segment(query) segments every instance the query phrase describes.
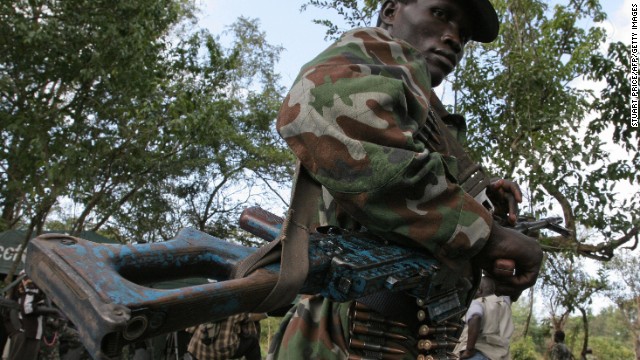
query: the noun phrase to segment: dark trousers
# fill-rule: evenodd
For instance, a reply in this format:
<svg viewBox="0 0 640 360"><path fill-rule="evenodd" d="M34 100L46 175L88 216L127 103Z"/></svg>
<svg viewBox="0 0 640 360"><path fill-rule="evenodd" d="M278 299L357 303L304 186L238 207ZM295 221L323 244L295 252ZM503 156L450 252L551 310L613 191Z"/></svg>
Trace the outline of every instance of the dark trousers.
<svg viewBox="0 0 640 360"><path fill-rule="evenodd" d="M262 360L260 346L259 337L251 336L246 337L242 336L240 340L238 347L235 354L234 353L235 358L240 358L243 356L248 360Z"/></svg>
<svg viewBox="0 0 640 360"><path fill-rule="evenodd" d="M9 356L8 360L36 360L38 357L39 349L41 341L37 339L27 337L23 332L16 332L11 338L11 342Z"/></svg>

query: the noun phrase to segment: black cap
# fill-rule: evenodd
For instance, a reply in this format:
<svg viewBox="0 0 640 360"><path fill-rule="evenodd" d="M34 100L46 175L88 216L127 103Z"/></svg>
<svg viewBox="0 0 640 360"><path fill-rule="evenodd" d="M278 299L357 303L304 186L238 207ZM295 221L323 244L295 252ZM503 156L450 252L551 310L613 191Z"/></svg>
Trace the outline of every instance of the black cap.
<svg viewBox="0 0 640 360"><path fill-rule="evenodd" d="M494 41L497 37L499 30L499 20L495 9L489 0L462 0L471 6L470 13L469 15L473 22L473 26L471 39L475 41L486 43Z"/></svg>

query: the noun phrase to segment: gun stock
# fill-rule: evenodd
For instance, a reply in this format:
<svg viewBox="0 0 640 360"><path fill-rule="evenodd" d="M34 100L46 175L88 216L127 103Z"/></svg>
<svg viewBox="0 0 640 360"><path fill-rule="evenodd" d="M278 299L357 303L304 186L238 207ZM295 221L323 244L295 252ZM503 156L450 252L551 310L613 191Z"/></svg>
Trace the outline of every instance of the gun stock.
<svg viewBox="0 0 640 360"><path fill-rule="evenodd" d="M182 329L211 320L220 319L255 307L277 282L277 267L263 268L242 279L228 279L234 263L251 253L254 249L226 242L193 229L184 229L173 240L160 243L128 245L98 244L64 235L50 234L33 239L30 243L25 269L28 275L78 328L82 342L95 359L116 359L124 345L149 337ZM156 289L150 284L178 279L189 279L202 278L202 284L173 289ZM205 279L214 279L222 281L210 283Z"/></svg>

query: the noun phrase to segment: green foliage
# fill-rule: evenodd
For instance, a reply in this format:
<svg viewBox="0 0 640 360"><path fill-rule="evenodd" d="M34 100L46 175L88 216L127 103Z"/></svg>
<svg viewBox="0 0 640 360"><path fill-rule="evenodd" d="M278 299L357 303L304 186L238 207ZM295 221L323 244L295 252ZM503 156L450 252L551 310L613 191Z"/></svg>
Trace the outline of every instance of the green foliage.
<svg viewBox="0 0 640 360"><path fill-rule="evenodd" d="M631 338L636 342L631 342L634 346L633 348L638 349L640 342L640 269L640 259L636 253L628 251L620 254L612 261L608 265L610 271L613 279L613 286L609 292L609 296L616 306L616 310L611 312L617 315L616 319L618 322L615 328L620 340L624 339L625 331L621 330L619 326L624 326L628 334L627 338Z"/></svg>
<svg viewBox="0 0 640 360"><path fill-rule="evenodd" d="M618 339L622 342L628 342L632 341L634 335L633 334L628 326L628 322L624 318L624 316L616 306L611 306L601 310L599 314L591 318L589 322L590 326L590 333L593 337L604 338L613 338Z"/></svg>
<svg viewBox="0 0 640 360"><path fill-rule="evenodd" d="M194 2L190 0L96 1L72 0L66 1L39 0L0 3L0 114L2 143L0 150L0 227L28 226L38 233L56 209L74 209L60 216L76 232L101 229L120 239L152 241L172 237L180 227L193 226L212 233L233 234L238 212L244 199L232 192L264 188L245 181L250 176L272 187L289 180L291 157L270 126L280 103L282 90L272 69L282 49L267 44L256 20L240 19L231 29L236 40L230 49L223 48L212 34L192 28ZM60 207L62 200L71 206Z"/></svg>
<svg viewBox="0 0 640 360"><path fill-rule="evenodd" d="M593 351L593 355L598 359L625 360L637 358L634 350L633 343L626 342L618 340L616 337L592 337L590 340L590 347Z"/></svg>
<svg viewBox="0 0 640 360"><path fill-rule="evenodd" d="M531 182L532 204L545 202L544 186L557 187L559 175L565 177L584 165L573 158L583 151L577 132L587 113L589 92L568 84L582 75L590 57L604 39L604 32L597 27L584 30L577 25L578 21L592 15L598 18L602 16L599 5L580 2L561 2L551 11L542 1L528 0L494 2L502 17L501 37L492 44L471 46L465 57L465 64L455 81L454 88L461 92L459 105L470 121L470 144L479 158L491 159L490 165L494 173L507 177L513 177ZM490 88L486 87L487 82L493 83Z"/></svg>
<svg viewBox="0 0 640 360"><path fill-rule="evenodd" d="M640 184L640 175L637 170L640 166L640 133L638 128L631 128L631 87L627 77L631 72L631 47L618 42L609 45L607 54L594 54L591 58L591 66L593 70L592 79L601 81L605 83L603 89L594 101L594 109L598 111L598 117L590 122L586 136L588 138L598 138L608 134L608 130L613 127L611 140L629 154L607 164L594 171L591 176L593 183L604 184L615 182L633 184ZM618 208L615 204L609 206L608 211L613 214L609 219L610 227L616 230L627 228L627 216L638 220L640 205L640 201L636 195L624 199L622 208Z"/></svg>
<svg viewBox="0 0 640 360"><path fill-rule="evenodd" d="M515 328L514 333L512 338L512 342L524 341L533 343L536 352L542 353L544 350L544 344L549 335L549 325L541 322L536 318L535 313L530 314L530 309L529 304L524 302L524 297L520 297L522 299L512 304L512 315ZM527 326L526 331L526 341L525 338L525 326Z"/></svg>
<svg viewBox="0 0 640 360"><path fill-rule="evenodd" d="M624 318L623 314L616 306L606 308L596 315L589 315L589 337L588 348L591 348L598 359L634 359L635 336L628 326L628 322ZM575 354L581 354L584 337L583 325L581 317L572 316L568 318L565 324L564 330L566 334L566 343ZM551 333L548 333L546 341L551 342Z"/></svg>
<svg viewBox="0 0 640 360"><path fill-rule="evenodd" d="M639 130L630 127L631 121L631 104L628 100L631 93L630 81L625 81L631 69L630 65L631 53L631 47L620 42L610 43L606 56L598 53L592 55L590 60L593 71L591 77L595 80L604 80L606 85L601 92L600 96L596 98L595 104L601 115L589 124L590 135L596 135L602 133L612 122L615 126L612 139L617 143L621 143L626 150L638 153Z"/></svg>
<svg viewBox="0 0 640 360"><path fill-rule="evenodd" d="M282 317L269 317L261 321L260 320L261 331L260 340L261 352L264 357L268 350L269 345L279 328Z"/></svg>
<svg viewBox="0 0 640 360"><path fill-rule="evenodd" d="M100 187L116 186L121 178L150 166L136 162L140 168L122 171L122 161L116 161L117 154L131 154L134 161L140 158L135 155L148 150L149 134L158 128L152 119L141 119L149 96L158 85L158 75L168 70L160 60L166 44L157 40L166 35L176 22L191 15L187 4L158 1L125 2L43 1L3 2L0 8L3 38L0 42L0 121L4 124L2 134L3 141L0 156L3 172L2 180L3 218L10 227L23 215L41 224L59 196L70 195L69 183L81 183L89 177ZM108 160L108 173L99 167L104 157ZM156 149L162 148L163 143L156 143ZM153 161L157 153L146 159Z"/></svg>
<svg viewBox="0 0 640 360"><path fill-rule="evenodd" d="M550 308L552 314L557 316L562 315L566 316L581 307L586 308L590 307L595 295L603 292L608 289L606 273L599 271L598 276L594 277L588 274L584 269L584 262L570 254L563 256L556 254L549 255L547 263L540 276L544 288L543 292Z"/></svg>
<svg viewBox="0 0 640 360"><path fill-rule="evenodd" d="M536 353L534 344L532 339L527 337L528 338L522 338L516 341L512 342L510 348L511 356L513 360L538 360L542 358L539 354Z"/></svg>
<svg viewBox="0 0 640 360"><path fill-rule="evenodd" d="M347 27L343 29L329 19L315 19L313 22L327 27L325 38L336 39L344 32L350 29L359 27L374 26L377 18L377 11L381 3L375 0L333 0L329 1L323 0L310 0L301 6L302 11L306 10L309 6L334 11L342 18Z"/></svg>

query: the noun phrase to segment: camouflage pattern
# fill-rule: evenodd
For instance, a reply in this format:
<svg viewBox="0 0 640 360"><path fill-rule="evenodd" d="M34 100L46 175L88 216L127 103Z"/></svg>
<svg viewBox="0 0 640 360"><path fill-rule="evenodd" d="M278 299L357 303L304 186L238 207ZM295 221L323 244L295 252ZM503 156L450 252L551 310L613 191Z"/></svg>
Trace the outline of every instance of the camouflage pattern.
<svg viewBox="0 0 640 360"><path fill-rule="evenodd" d="M575 359L575 358L567 346L563 343L555 343L551 349L549 359L552 360L571 360Z"/></svg>
<svg viewBox="0 0 640 360"><path fill-rule="evenodd" d="M318 296L302 298L284 317L279 330L271 342L266 360L277 359L347 359L348 316L349 303L335 303Z"/></svg>
<svg viewBox="0 0 640 360"><path fill-rule="evenodd" d="M55 360L59 360L61 357L61 347L64 343L65 350L82 346L77 331L74 329L70 328L66 320L53 316L49 316L46 318L41 345L39 348L39 352L38 359Z"/></svg>
<svg viewBox="0 0 640 360"><path fill-rule="evenodd" d="M378 330L402 335L409 339L407 342L395 343L371 336L355 335L350 331L352 322L348 317L352 302L336 303L317 295L304 297L284 317L279 329L272 341L267 356L266 360L283 359L347 359L350 353L362 356L363 353L356 351L349 351L349 339L355 337L368 343L381 344L403 349L406 355L392 357L397 360L408 360L416 358L415 343L415 335L409 329L390 325L371 324Z"/></svg>
<svg viewBox="0 0 640 360"><path fill-rule="evenodd" d="M59 346L59 342L57 329L53 329L48 326L45 326L43 338L41 339L42 343L39 349L38 359L55 360L60 360Z"/></svg>
<svg viewBox="0 0 640 360"><path fill-rule="evenodd" d="M445 152L436 152L429 139L419 134L432 113L429 105L430 77L424 59L417 50L405 42L392 39L387 31L379 28L366 28L348 31L335 43L302 68L301 72L284 101L277 120L277 129L312 177L323 185L323 197L320 201L320 223L356 230L362 227L391 241L425 249L437 258L452 266L465 264L484 244L490 232L491 215L460 187L456 178L458 172L456 159ZM300 301L284 319L278 335L272 342L267 359L347 359L349 303L339 304L315 296Z"/></svg>
<svg viewBox="0 0 640 360"><path fill-rule="evenodd" d="M351 229L361 223L370 231L392 241L421 246L439 258L470 258L482 247L490 231L491 215L457 184L455 160L446 154L430 151L430 145L416 135L427 120L429 111L430 78L424 58L410 44L392 39L384 29L369 28L350 31L303 68L283 104L277 120L277 129L311 175L326 189L323 210L330 210L323 219L328 223Z"/></svg>

